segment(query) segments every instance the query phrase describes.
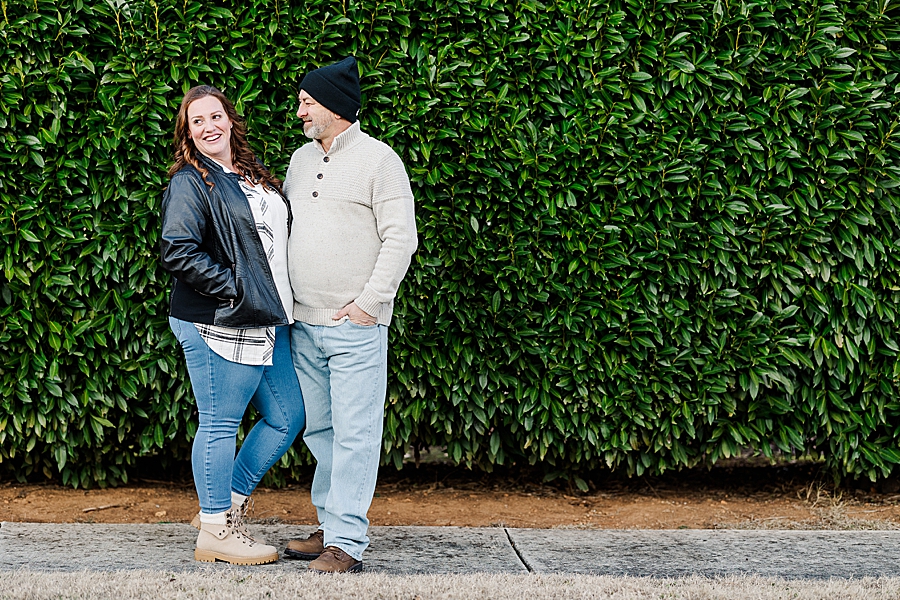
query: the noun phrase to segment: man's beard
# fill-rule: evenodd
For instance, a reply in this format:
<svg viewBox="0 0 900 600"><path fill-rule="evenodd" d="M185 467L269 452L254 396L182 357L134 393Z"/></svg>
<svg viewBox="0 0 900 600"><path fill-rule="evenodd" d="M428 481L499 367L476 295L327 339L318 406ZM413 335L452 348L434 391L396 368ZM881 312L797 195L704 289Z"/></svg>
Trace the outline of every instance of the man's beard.
<svg viewBox="0 0 900 600"><path fill-rule="evenodd" d="M314 121L308 121L304 126L304 133L308 138L313 139L320 139L325 129L323 125Z"/></svg>

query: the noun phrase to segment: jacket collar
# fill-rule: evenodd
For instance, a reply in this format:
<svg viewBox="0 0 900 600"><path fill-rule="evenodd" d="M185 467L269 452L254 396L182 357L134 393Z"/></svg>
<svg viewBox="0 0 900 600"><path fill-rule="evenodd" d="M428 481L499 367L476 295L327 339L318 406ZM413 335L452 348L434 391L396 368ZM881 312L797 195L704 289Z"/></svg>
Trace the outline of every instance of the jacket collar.
<svg viewBox="0 0 900 600"><path fill-rule="evenodd" d="M224 166L200 152L198 151L196 154L199 163L212 173L223 176L237 178L241 178L238 174L231 171L227 171Z"/></svg>
<svg viewBox="0 0 900 600"><path fill-rule="evenodd" d="M364 139L368 135L361 131L359 120L356 121L345 131L335 137L328 152L326 153L320 141L315 139L316 147L324 154L332 156L352 147Z"/></svg>

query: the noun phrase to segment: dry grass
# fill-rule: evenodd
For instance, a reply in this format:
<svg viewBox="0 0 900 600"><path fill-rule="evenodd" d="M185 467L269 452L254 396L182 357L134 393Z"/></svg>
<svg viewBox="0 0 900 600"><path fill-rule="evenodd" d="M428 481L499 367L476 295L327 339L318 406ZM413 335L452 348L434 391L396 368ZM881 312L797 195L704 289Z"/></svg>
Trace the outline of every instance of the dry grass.
<svg viewBox="0 0 900 600"><path fill-rule="evenodd" d="M736 523L723 523L716 527L720 529L733 529L750 530L754 529L777 530L900 530L900 525L893 521L885 519L864 518L848 514L848 507L826 507L813 509L815 516L809 519L795 520L780 518L750 519Z"/></svg>
<svg viewBox="0 0 900 600"><path fill-rule="evenodd" d="M842 491L832 489L819 482L812 482L797 492L797 497L807 505L814 516L808 519L795 520L782 517L751 518L735 523L725 523L717 524L718 529L807 530L900 530L900 524L891 520L877 518L877 513L885 509L862 509L854 500L845 501Z"/></svg>
<svg viewBox="0 0 900 600"><path fill-rule="evenodd" d="M178 599L214 598L224 600L250 600L258 598L282 598L326 600L344 598L365 598L415 600L481 598L519 600L524 598L629 600L634 599L691 599L767 600L772 599L813 600L829 599L852 600L900 600L900 578L804 581L757 577L744 577L659 579L578 575L455 575L395 576L376 574L345 576L318 576L307 574L283 574L249 573L226 568L213 573L171 573L155 571L52 573L21 571L4 573L0 580L0 599L80 599L87 600L104 599L127 600L149 598Z"/></svg>

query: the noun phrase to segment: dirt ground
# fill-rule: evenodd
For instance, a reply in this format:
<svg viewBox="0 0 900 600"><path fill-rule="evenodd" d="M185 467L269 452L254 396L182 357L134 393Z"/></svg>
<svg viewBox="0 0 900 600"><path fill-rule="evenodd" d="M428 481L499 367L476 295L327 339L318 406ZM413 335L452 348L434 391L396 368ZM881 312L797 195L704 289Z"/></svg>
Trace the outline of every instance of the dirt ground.
<svg viewBox="0 0 900 600"><path fill-rule="evenodd" d="M591 490L582 493L563 483L541 483L539 478L523 473L475 474L445 465L408 466L402 470L383 469L369 515L372 525L479 526L647 529L712 528L837 529L900 529L900 484L892 479L874 486L868 482L836 486L816 465L798 463L778 466L739 464L692 470L655 477L630 478L612 474L599 474L590 480ZM129 523L188 522L199 508L191 481L137 480L117 488L77 490L52 484L0 482L0 521ZM250 521L314 525L316 515L309 501L309 481L280 489L258 488Z"/></svg>

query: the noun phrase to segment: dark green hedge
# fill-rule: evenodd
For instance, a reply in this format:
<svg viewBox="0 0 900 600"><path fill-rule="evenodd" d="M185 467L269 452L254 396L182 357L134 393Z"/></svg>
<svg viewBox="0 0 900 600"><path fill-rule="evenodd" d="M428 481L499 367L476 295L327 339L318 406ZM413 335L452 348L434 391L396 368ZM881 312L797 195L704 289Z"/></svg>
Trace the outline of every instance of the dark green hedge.
<svg viewBox="0 0 900 600"><path fill-rule="evenodd" d="M116 0L95 2L4 1L0 35L0 229L3 237L0 300L0 472L21 478L43 473L75 486L123 482L139 456L186 460L195 425L184 366L166 324L168 278L157 266L158 215L176 107L184 90L201 82L218 86L238 103L259 156L283 177L291 151L305 141L294 114L297 77L352 52L360 59L364 91L362 128L395 147L413 178L421 243L397 305L393 332L384 460L398 464L409 445L445 446L452 460L489 471L495 465L539 463L553 475L607 467L654 473L732 456L746 449L821 458L838 474L886 477L900 460L900 335L897 312L900 299L900 8L887 2L783 0L643 1L369 0L339 2ZM295 474L309 461L300 441L279 465L273 481Z"/></svg>

